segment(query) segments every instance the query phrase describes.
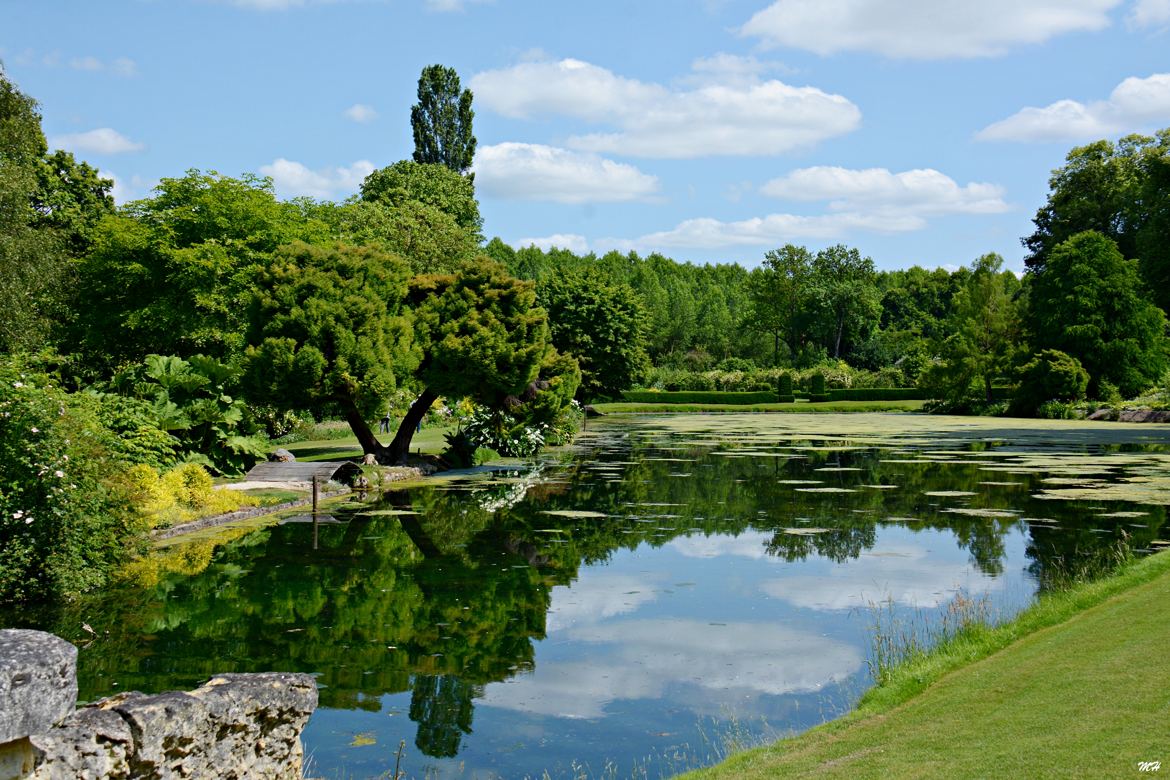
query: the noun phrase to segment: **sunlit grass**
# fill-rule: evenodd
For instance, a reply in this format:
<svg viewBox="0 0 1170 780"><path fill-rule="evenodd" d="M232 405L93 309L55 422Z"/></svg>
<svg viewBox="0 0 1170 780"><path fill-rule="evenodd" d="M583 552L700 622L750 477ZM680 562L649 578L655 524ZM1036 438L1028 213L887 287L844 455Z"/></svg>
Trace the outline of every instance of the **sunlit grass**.
<svg viewBox="0 0 1170 780"><path fill-rule="evenodd" d="M695 778L748 777L1107 777L1136 775L1138 763L1164 758L1167 696L1162 681L1170 678L1170 655L1164 651L1170 639L1170 554L1160 553L1127 566L1118 575L1045 596L1013 620L996 627L970 625L932 651L918 654L890 670L884 682L865 695L853 713L801 736L737 755L717 766L695 773Z"/></svg>

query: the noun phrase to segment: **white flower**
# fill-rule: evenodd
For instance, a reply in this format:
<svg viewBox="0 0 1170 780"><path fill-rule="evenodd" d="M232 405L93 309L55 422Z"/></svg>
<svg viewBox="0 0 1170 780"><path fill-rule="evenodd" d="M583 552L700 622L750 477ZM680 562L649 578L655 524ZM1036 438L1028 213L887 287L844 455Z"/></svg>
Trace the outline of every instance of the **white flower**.
<svg viewBox="0 0 1170 780"><path fill-rule="evenodd" d="M23 510L17 510L12 515L14 519L18 519L22 518L24 514Z"/></svg>
<svg viewBox="0 0 1170 780"><path fill-rule="evenodd" d="M63 478L65 475L63 471L61 470L56 470L54 473L57 478Z"/></svg>
<svg viewBox="0 0 1170 780"><path fill-rule="evenodd" d="M14 382L13 385L14 388L21 388L24 386L22 382Z"/></svg>
<svg viewBox="0 0 1170 780"><path fill-rule="evenodd" d="M24 521L26 525L32 524L34 518L30 515L25 518L25 521Z"/></svg>
<svg viewBox="0 0 1170 780"><path fill-rule="evenodd" d="M38 428L34 426L34 427L31 428L31 432L35 434L40 432Z"/></svg>

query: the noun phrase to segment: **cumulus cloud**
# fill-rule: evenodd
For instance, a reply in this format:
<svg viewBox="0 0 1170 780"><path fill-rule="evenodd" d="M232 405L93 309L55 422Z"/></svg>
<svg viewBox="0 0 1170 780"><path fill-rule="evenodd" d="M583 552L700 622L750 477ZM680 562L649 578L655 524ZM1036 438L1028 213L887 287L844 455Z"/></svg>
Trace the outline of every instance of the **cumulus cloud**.
<svg viewBox="0 0 1170 780"><path fill-rule="evenodd" d="M532 673L486 687L482 705L558 717L585 719L602 717L608 704L616 700L659 699L668 693L678 702L681 693L699 693L689 698L706 704L717 713L721 703L745 707L745 701L762 696L814 691L854 675L861 668L862 656L853 646L820 635L769 623L732 622L717 626L707 622L682 619L621 620L572 630L567 633L576 641L592 645L586 660L540 663Z"/></svg>
<svg viewBox="0 0 1170 780"><path fill-rule="evenodd" d="M358 123L368 123L377 117L377 113L374 108L366 104L356 103L344 111L344 115L349 119Z"/></svg>
<svg viewBox="0 0 1170 780"><path fill-rule="evenodd" d="M64 134L49 138L49 146L65 149L76 152L111 155L143 150L146 145L131 140L115 130L107 127L80 133Z"/></svg>
<svg viewBox="0 0 1170 780"><path fill-rule="evenodd" d="M338 167L313 170L299 162L278 158L272 164L260 166L260 172L264 175L272 178L275 191L280 196L284 198L302 196L317 198L330 198L339 193L345 193L357 190L365 177L375 170L375 166L368 160L360 160L346 167Z"/></svg>
<svg viewBox="0 0 1170 780"><path fill-rule="evenodd" d="M542 237L527 237L518 239L515 243L517 247L524 247L533 246L546 251L554 247L571 251L577 254L587 254L590 250L586 237L579 234L567 234L560 233Z"/></svg>
<svg viewBox="0 0 1170 780"><path fill-rule="evenodd" d="M1145 28L1146 27L1163 28L1170 25L1170 0L1137 0L1133 5L1127 17L1127 22L1133 27Z"/></svg>
<svg viewBox="0 0 1170 780"><path fill-rule="evenodd" d="M523 62L507 68L479 73L469 81L480 105L508 117L523 118L560 115L617 127L615 131L572 136L566 144L577 150L660 158L690 158L713 155L771 155L803 147L852 131L859 125L860 111L849 99L811 87L793 87L777 80L759 81L759 68L746 60L734 61L724 58L716 62L698 61L699 87L679 89L622 77L600 66L577 60Z"/></svg>
<svg viewBox="0 0 1170 780"><path fill-rule="evenodd" d="M873 52L894 58L933 59L999 56L1016 46L1041 43L1064 33L1101 30L1111 24L1108 14L1121 0L986 0L976 3L965 0L903 0L894 4L885 0L778 0L754 15L741 29L742 33L775 45L798 48L824 55L845 51Z"/></svg>
<svg viewBox="0 0 1170 780"><path fill-rule="evenodd" d="M901 213L928 215L965 213L970 214L1000 213L1009 209L1003 198L1003 187L987 183L970 183L962 187L948 176L934 169L918 169L896 173L884 168L873 168L859 170L828 166L819 166L797 170L768 182L761 189L762 194L791 200L814 201L829 201L829 210L888 214Z"/></svg>
<svg viewBox="0 0 1170 780"><path fill-rule="evenodd" d="M658 178L644 173L633 166L606 159L594 154L581 153L544 145L520 143L504 143L479 148L474 165L477 185L484 194L507 199L550 201L569 204L628 201L645 199L658 191Z"/></svg>
<svg viewBox="0 0 1170 780"><path fill-rule="evenodd" d="M1107 99L1085 103L1069 99L1060 100L1045 107L1026 107L1009 117L989 125L975 136L980 141L1065 141L1089 139L1141 130L1170 120L1170 73L1158 73L1145 78L1131 77L1124 80L1115 88Z"/></svg>
<svg viewBox="0 0 1170 780"><path fill-rule="evenodd" d="M842 212L811 216L782 213L736 221L726 221L705 217L686 220L669 230L646 234L634 239L605 239L601 243L621 251L652 251L666 249L718 249L747 246L761 246L810 239L834 240L851 231L895 233L919 230L927 225L921 216L910 214L890 215Z"/></svg>
<svg viewBox="0 0 1170 780"><path fill-rule="evenodd" d="M760 587L769 596L783 600L799 608L822 610L847 610L890 601L903 606L931 608L945 604L961 591L969 594L986 593L1002 588L1002 581L977 571L969 562L940 560L931 556L921 544L880 543L857 559L846 562L817 575L797 575L763 581Z"/></svg>

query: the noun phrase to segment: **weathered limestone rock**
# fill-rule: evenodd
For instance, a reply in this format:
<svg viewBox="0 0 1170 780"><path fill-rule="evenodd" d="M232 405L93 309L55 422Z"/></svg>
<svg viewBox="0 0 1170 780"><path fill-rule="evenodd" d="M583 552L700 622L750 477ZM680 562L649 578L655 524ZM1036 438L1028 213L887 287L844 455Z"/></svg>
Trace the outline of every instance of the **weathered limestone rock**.
<svg viewBox="0 0 1170 780"><path fill-rule="evenodd" d="M269 461L276 462L295 462L296 460L295 455L287 449L282 448L274 451L269 457Z"/></svg>
<svg viewBox="0 0 1170 780"><path fill-rule="evenodd" d="M1089 414L1086 419L1093 421L1110 421L1116 419L1117 415L1116 411L1108 407L1102 407Z"/></svg>
<svg viewBox="0 0 1170 780"><path fill-rule="evenodd" d="M301 779L303 756L300 735L318 701L314 677L302 673L224 674L193 691L146 695L136 692L121 694L77 710L76 647L48 633L22 630L0 630L0 780L13 778L39 780L131 778L243 780L247 778Z"/></svg>
<svg viewBox="0 0 1170 780"><path fill-rule="evenodd" d="M75 778L86 780L132 778L130 763L134 742L130 727L117 713L96 708L85 708L78 711L56 727L29 739L36 751L35 768L25 776L33 780L55 780L59 778Z"/></svg>
<svg viewBox="0 0 1170 780"><path fill-rule="evenodd" d="M0 745L43 731L73 712L78 690L76 675L77 649L64 640L46 632L20 629L0 629Z"/></svg>

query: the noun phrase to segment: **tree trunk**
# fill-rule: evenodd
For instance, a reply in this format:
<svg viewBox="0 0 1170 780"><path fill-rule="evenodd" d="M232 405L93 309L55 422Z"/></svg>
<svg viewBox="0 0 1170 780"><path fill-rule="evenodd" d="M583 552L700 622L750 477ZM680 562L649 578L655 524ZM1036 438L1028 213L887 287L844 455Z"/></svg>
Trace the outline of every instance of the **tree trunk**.
<svg viewBox="0 0 1170 780"><path fill-rule="evenodd" d="M348 423L362 448L364 454L379 453L383 448L358 410L352 400L346 400L341 402Z"/></svg>
<svg viewBox="0 0 1170 780"><path fill-rule="evenodd" d="M390 445L379 452L379 459L389 464L395 464L404 462L409 452L410 445L414 434L424 416L438 396L428 388L425 388L418 398L414 401L400 424L395 436Z"/></svg>

